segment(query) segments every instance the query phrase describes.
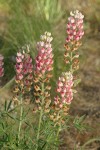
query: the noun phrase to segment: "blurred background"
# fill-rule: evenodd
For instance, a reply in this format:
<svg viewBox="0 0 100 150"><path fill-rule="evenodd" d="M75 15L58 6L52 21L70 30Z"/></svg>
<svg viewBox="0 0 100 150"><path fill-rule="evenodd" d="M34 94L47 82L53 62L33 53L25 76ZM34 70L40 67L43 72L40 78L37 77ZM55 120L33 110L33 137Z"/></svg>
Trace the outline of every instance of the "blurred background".
<svg viewBox="0 0 100 150"><path fill-rule="evenodd" d="M4 55L5 59L5 74L1 83L0 83L2 87L0 91L0 97L3 101L11 96L10 87L15 73L14 69L16 52L20 49L19 48L28 44L30 45L31 54L34 59L37 52L36 49L36 43L39 39L40 35L47 31L51 32L54 39L53 41L54 57L54 73L53 71L54 77L52 83L53 89L55 88L55 84L58 77L65 68L63 59L65 39L66 39L66 27L67 19L71 11L78 9L85 15L84 21L84 26L85 34L82 43L83 43L80 49L80 68L79 75L82 81L77 88L78 91L72 104L70 112L73 115L78 115L80 116L85 114L86 116L85 122L91 127L91 130L86 132L83 134L77 134L74 129L63 134L65 144L61 145L61 150L63 149L67 150L66 147L68 147L68 150L72 148L75 143L79 142L79 144L82 144L94 137L100 137L100 51L99 47L100 43L100 0L0 0L0 53ZM87 146L87 150L99 150L100 143L95 142L88 147Z"/></svg>

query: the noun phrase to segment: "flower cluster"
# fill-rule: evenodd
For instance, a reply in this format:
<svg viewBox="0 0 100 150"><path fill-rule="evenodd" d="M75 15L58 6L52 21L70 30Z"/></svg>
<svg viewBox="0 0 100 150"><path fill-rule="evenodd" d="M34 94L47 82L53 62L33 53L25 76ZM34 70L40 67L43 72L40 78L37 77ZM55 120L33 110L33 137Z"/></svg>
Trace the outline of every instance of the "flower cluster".
<svg viewBox="0 0 100 150"><path fill-rule="evenodd" d="M23 69L23 63L24 55L20 52L17 53L16 62L15 68L16 70L16 81L19 80L19 81L23 79L23 74L24 76Z"/></svg>
<svg viewBox="0 0 100 150"><path fill-rule="evenodd" d="M3 69L4 62L3 61L4 57L0 54L0 76L1 78L4 74L4 67Z"/></svg>
<svg viewBox="0 0 100 150"><path fill-rule="evenodd" d="M21 93L25 94L31 90L32 81L33 77L33 68L32 59L29 53L24 51L22 52L18 52L16 58L16 63L15 67L16 75L15 79L16 85L14 91L17 95L17 96ZM16 96L15 99L17 99Z"/></svg>
<svg viewBox="0 0 100 150"><path fill-rule="evenodd" d="M60 109L63 105L64 104L70 104L73 98L72 85L73 87L73 77L71 73L69 72L65 72L67 73L62 73L62 74L61 78L60 76L57 84L57 92L60 96L60 100L58 96L56 97L55 98L55 103L54 101L55 105L59 105Z"/></svg>
<svg viewBox="0 0 100 150"><path fill-rule="evenodd" d="M54 109L55 107L54 115L51 115L50 118L54 121L58 121L58 122L62 120L64 116L64 113L66 117L69 107L69 106L73 98L73 89L72 91L73 83L73 77L71 73L72 72L66 72L61 74L63 75L60 77L59 77L57 85L57 90L56 88L57 94L57 95L54 99Z"/></svg>
<svg viewBox="0 0 100 150"><path fill-rule="evenodd" d="M51 37L51 33L47 32L45 32L44 35L41 35L41 41L37 43L37 46L38 54L36 58L36 64L35 68L36 74L40 74L41 73L43 75L47 72L51 71L53 68L52 66L53 62L53 56L52 52L51 41L54 39Z"/></svg>
<svg viewBox="0 0 100 150"><path fill-rule="evenodd" d="M78 51L77 51L80 46L81 46L81 42L80 41L84 34L83 25L83 20L84 16L77 10L73 12L70 12L70 17L68 18L67 29L67 37L65 46L66 50L64 56L65 63L68 65L69 63L69 69L72 73L77 70L78 70L79 66L79 56Z"/></svg>
<svg viewBox="0 0 100 150"><path fill-rule="evenodd" d="M66 40L67 43L73 40L78 41L81 39L84 34L83 27L83 20L84 16L80 13L82 12L80 12L77 10L73 12L70 12L70 17L68 18L67 31L68 36Z"/></svg>
<svg viewBox="0 0 100 150"><path fill-rule="evenodd" d="M35 60L34 78L34 93L36 105L38 108L37 110L42 108L40 107L45 107L43 108L45 112L49 112L49 106L51 102L50 95L49 90L50 92L51 86L49 84L50 78L52 77L52 73L51 72L53 69L53 56L51 42L54 39L51 37L51 33L47 32L45 32L43 36L42 34L40 37L41 41L37 43L37 46L38 54ZM42 101L41 97L44 97L44 104L42 104ZM45 89L43 89L43 87L45 84Z"/></svg>
<svg viewBox="0 0 100 150"><path fill-rule="evenodd" d="M28 75L28 79L31 79L32 75L33 66L32 61L32 59L29 54L25 53L21 54L23 53L19 52L17 54L16 60L16 64L15 69L16 67L16 80L21 80L26 76L24 75ZM29 81L25 80L25 84L28 84L28 82Z"/></svg>

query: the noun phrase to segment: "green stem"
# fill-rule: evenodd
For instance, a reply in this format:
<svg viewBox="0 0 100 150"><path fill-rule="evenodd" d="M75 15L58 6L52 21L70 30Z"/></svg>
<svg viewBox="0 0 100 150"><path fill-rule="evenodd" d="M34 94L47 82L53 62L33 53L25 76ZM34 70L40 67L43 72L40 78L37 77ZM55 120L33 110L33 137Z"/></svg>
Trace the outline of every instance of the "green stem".
<svg viewBox="0 0 100 150"><path fill-rule="evenodd" d="M18 130L18 146L21 138L21 133L22 121L23 109L22 101L22 97L21 95L20 104L20 117Z"/></svg>
<svg viewBox="0 0 100 150"><path fill-rule="evenodd" d="M56 143L58 139L59 138L59 134L61 129L61 124L58 128L56 136ZM57 148L54 150L58 150L58 146Z"/></svg>
<svg viewBox="0 0 100 150"><path fill-rule="evenodd" d="M42 94L41 101L42 99L41 108L39 120L38 128L37 135L37 139L36 137L37 141L36 148L35 150L39 149L38 148L38 142L40 134L41 126L43 113L43 109L44 99L44 83L42 83L42 89L41 89L43 96Z"/></svg>
<svg viewBox="0 0 100 150"><path fill-rule="evenodd" d="M48 150L48 145L49 141L52 137L52 134L48 136L50 137L48 138L46 143L47 143L45 147L45 150Z"/></svg>
<svg viewBox="0 0 100 150"><path fill-rule="evenodd" d="M56 140L58 140L60 129L60 125L57 131Z"/></svg>
<svg viewBox="0 0 100 150"><path fill-rule="evenodd" d="M100 137L96 138L95 138L88 141L81 147L81 150L84 150L85 146L91 143L96 141L100 141Z"/></svg>

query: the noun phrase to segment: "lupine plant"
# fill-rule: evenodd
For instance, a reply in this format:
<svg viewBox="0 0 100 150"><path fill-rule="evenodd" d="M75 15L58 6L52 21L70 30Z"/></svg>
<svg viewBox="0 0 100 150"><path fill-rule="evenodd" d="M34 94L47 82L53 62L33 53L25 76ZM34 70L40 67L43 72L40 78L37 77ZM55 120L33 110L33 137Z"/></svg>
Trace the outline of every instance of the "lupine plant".
<svg viewBox="0 0 100 150"><path fill-rule="evenodd" d="M55 97L51 96L51 87L52 89L51 79L53 76L53 62L54 64L53 56L52 39L51 33L47 32L40 36L40 40L37 44L37 56L36 56L33 65L33 60L30 53L29 46L24 49L25 50L21 49L17 52L15 68L15 85L13 89L13 99L9 103L5 101L5 106L0 115L0 133L1 131L0 140L1 140L0 145L1 150L16 150L14 149L23 150L54 150L59 149L60 139L60 135L63 130L67 128L67 124L70 117L69 112L70 106L73 100L74 93L76 93L75 86L78 84L79 80L77 76L77 71L79 68L79 54L78 49L81 44L81 40L84 34L83 25L83 20L84 16L77 10L70 13L70 17L68 18L67 29L66 28L67 35L66 42L64 46L66 50L63 57L66 67L65 73L63 71L58 79L57 84L55 91ZM81 129L82 125L82 121L83 117L80 119L75 118L73 122L77 128ZM4 73L3 64L3 57L4 56L0 55L0 77L2 77Z"/></svg>

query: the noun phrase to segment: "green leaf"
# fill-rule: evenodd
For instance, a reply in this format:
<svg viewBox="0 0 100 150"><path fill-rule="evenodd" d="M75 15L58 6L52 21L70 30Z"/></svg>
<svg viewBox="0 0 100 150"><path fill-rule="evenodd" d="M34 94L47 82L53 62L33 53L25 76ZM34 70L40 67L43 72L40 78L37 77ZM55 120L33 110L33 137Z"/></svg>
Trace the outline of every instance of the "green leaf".
<svg viewBox="0 0 100 150"><path fill-rule="evenodd" d="M11 102L9 102L7 107L7 111L9 111L10 107L11 109L12 100L9 101Z"/></svg>
<svg viewBox="0 0 100 150"><path fill-rule="evenodd" d="M76 87L81 81L81 79L78 79L74 80L74 87Z"/></svg>
<svg viewBox="0 0 100 150"><path fill-rule="evenodd" d="M78 117L78 116L74 119L73 123L75 127L76 128L80 131L86 130L86 127L83 122L85 118L85 115L81 116L83 117Z"/></svg>

